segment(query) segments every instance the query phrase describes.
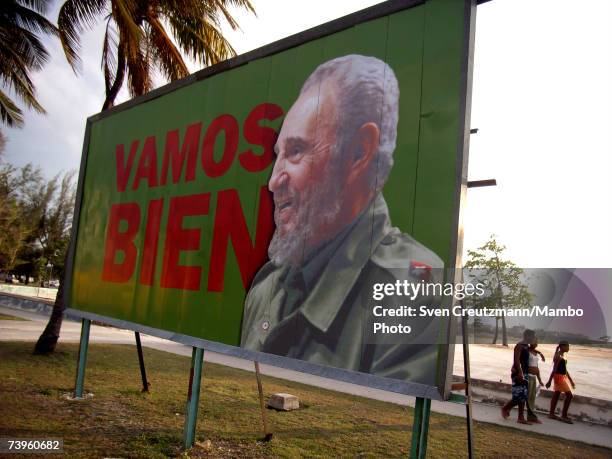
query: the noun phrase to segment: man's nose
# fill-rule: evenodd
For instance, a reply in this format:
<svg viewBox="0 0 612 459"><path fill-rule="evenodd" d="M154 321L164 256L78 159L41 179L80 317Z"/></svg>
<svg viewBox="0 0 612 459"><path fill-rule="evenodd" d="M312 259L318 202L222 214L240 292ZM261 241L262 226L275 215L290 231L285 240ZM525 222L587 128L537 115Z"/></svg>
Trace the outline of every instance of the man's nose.
<svg viewBox="0 0 612 459"><path fill-rule="evenodd" d="M289 177L284 165L284 162L280 155L278 155L268 185L269 190L274 193L276 191L287 184Z"/></svg>

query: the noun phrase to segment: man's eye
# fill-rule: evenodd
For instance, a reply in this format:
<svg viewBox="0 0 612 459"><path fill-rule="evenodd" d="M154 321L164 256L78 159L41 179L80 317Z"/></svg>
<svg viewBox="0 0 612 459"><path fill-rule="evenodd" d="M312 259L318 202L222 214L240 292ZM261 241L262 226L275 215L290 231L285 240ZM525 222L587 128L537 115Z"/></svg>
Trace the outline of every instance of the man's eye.
<svg viewBox="0 0 612 459"><path fill-rule="evenodd" d="M291 156L295 156L301 154L303 150L300 146L294 146L289 149L289 155Z"/></svg>

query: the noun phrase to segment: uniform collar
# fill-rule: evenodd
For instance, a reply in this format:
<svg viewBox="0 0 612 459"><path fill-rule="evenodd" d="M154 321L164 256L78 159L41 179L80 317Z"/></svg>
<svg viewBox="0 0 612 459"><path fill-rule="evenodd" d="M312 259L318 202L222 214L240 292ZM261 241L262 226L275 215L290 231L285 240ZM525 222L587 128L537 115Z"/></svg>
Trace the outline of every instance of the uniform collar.
<svg viewBox="0 0 612 459"><path fill-rule="evenodd" d="M362 214L359 215L359 216L330 241L323 245L311 259L300 269L306 291L310 291L313 289L320 278L322 273L329 262L356 225Z"/></svg>
<svg viewBox="0 0 612 459"><path fill-rule="evenodd" d="M381 193L377 193L367 208L345 229L331 241L304 266L302 272L306 288L306 297L299 308L302 315L313 325L323 332L327 332L332 323L378 244L391 229L387 205Z"/></svg>

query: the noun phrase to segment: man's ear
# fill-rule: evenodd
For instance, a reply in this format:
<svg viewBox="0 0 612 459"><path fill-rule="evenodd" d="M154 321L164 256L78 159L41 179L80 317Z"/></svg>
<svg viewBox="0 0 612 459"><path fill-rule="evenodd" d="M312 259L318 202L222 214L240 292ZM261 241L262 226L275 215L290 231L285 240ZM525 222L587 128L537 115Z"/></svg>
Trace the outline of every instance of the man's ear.
<svg viewBox="0 0 612 459"><path fill-rule="evenodd" d="M361 179L371 166L371 162L375 157L379 147L380 135L379 127L374 122L369 122L362 125L355 134L350 146L350 154L347 166L351 169L348 175L348 182L352 183Z"/></svg>

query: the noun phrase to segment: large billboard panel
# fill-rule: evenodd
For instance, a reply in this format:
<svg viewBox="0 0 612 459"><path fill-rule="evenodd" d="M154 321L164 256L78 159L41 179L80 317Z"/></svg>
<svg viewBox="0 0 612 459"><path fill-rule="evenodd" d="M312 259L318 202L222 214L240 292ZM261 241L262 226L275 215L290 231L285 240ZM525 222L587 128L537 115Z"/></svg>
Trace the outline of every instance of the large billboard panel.
<svg viewBox="0 0 612 459"><path fill-rule="evenodd" d="M469 0L389 1L205 70L89 119L85 141L66 299L74 313L166 337L189 337L194 344L275 364L405 392L411 387L432 388L444 396L452 350L447 341L452 330L450 319L392 319L390 324L408 326L410 332L391 337L375 333L375 285L443 280L443 268L455 268L459 244L459 209L466 178L464 149L469 81L469 64L474 5ZM410 301L434 308L443 299L420 296Z"/></svg>

